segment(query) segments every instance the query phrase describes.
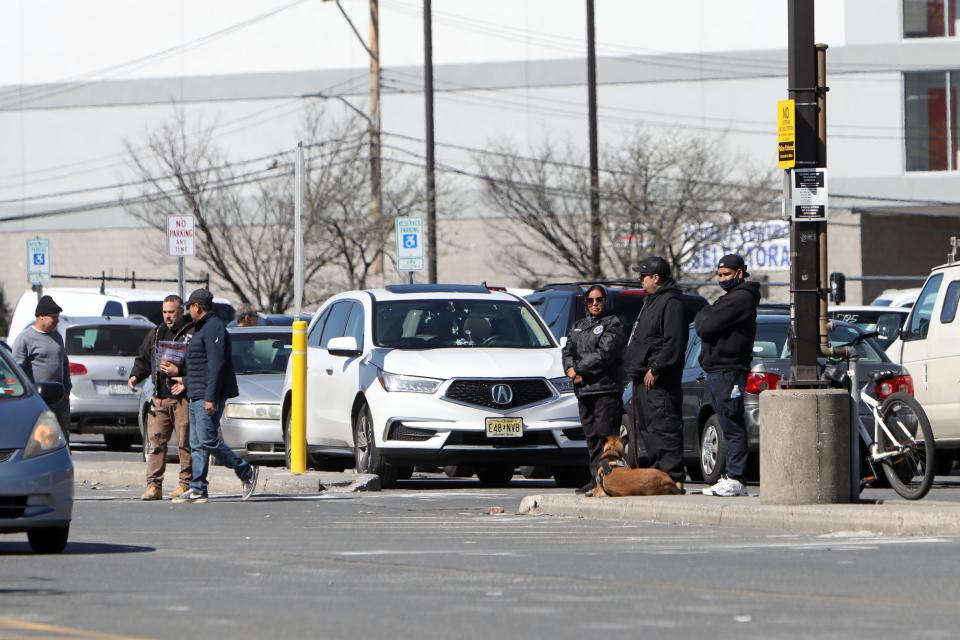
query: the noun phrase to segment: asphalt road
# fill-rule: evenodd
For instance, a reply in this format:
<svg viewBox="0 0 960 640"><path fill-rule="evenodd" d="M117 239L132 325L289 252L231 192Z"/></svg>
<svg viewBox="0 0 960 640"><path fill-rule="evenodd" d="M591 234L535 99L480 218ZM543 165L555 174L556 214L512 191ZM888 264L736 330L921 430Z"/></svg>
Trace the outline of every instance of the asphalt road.
<svg viewBox="0 0 960 640"><path fill-rule="evenodd" d="M63 556L32 556L23 536L0 536L0 637L99 637L91 634L158 638L215 634L220 637L415 638L581 638L607 634L671 638L835 638L868 637L953 638L960 621L955 595L960 584L955 560L960 549L959 538L816 537L740 530L511 515L534 482L506 490L482 490L474 482L427 478L381 493L298 496L257 495L246 504L233 497L215 498L205 506L139 502L138 491L80 491L70 542Z"/></svg>

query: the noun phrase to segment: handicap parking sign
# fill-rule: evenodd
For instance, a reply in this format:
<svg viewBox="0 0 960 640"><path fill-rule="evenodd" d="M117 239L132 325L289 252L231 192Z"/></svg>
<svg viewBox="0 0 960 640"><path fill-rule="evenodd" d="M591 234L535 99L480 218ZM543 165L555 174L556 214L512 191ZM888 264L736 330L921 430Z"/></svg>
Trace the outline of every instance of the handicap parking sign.
<svg viewBox="0 0 960 640"><path fill-rule="evenodd" d="M44 253L33 253L33 265L43 266L46 262L46 257Z"/></svg>
<svg viewBox="0 0 960 640"><path fill-rule="evenodd" d="M403 234L403 244L404 248L409 249L415 249L417 246L417 234Z"/></svg>
<svg viewBox="0 0 960 640"><path fill-rule="evenodd" d="M397 268L402 272L423 270L425 265L423 242L422 244L423 224L422 219L411 217L397 217L396 222Z"/></svg>
<svg viewBox="0 0 960 640"><path fill-rule="evenodd" d="M28 280L30 284L47 284L50 280L50 243L48 239L38 238L27 239L27 269Z"/></svg>

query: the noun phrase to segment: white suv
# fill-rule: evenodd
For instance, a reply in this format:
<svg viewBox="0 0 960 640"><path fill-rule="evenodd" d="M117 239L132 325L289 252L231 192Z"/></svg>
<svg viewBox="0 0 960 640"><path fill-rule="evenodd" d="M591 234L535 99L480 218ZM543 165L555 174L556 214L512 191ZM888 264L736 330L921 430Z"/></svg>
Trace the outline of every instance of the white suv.
<svg viewBox="0 0 960 640"><path fill-rule="evenodd" d="M559 485L572 486L585 479L587 452L571 383L563 374L560 347L529 303L515 296L473 285L395 285L380 289L346 292L328 299L308 326L307 383L307 450L315 464L352 465L360 472L379 474L386 485L410 475L414 465L462 465L475 468L480 481L492 484L507 484L518 465L550 466ZM283 420L285 440L289 447L291 369L288 365L283 386Z"/></svg>

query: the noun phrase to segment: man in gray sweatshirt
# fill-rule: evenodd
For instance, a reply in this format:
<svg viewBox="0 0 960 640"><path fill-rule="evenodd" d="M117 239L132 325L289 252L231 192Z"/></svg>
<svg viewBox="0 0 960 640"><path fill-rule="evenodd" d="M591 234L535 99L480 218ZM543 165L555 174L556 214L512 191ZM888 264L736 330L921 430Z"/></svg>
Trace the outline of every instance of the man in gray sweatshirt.
<svg viewBox="0 0 960 640"><path fill-rule="evenodd" d="M72 387L63 339L56 329L62 310L48 294L40 298L35 311L36 321L20 333L16 339L13 348L15 360L34 383L57 382L64 386L65 394L63 399L50 407L59 422L65 438L69 441L70 417L69 393Z"/></svg>

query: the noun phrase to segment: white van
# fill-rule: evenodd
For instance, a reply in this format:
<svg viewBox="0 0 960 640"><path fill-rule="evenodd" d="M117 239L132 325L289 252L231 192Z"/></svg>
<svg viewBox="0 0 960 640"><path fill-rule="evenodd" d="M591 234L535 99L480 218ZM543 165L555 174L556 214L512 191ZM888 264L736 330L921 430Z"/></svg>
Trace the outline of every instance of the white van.
<svg viewBox="0 0 960 640"><path fill-rule="evenodd" d="M916 397L929 417L937 445L937 465L945 470L960 453L960 402L960 319L957 315L960 298L960 263L953 259L949 263L933 269L922 289L898 339L888 347L887 354L894 361L907 367L913 379Z"/></svg>
<svg viewBox="0 0 960 640"><path fill-rule="evenodd" d="M51 296L67 316L101 316L124 317L135 315L143 316L155 324L159 324L162 320L161 308L163 299L173 292L166 290L107 288L101 293L99 288L45 288L43 294ZM35 291L27 289L21 296L14 310L9 326L8 344L12 346L20 332L34 322L38 298ZM235 311L233 306L228 300L221 298L214 298L214 311L227 323L234 319Z"/></svg>

